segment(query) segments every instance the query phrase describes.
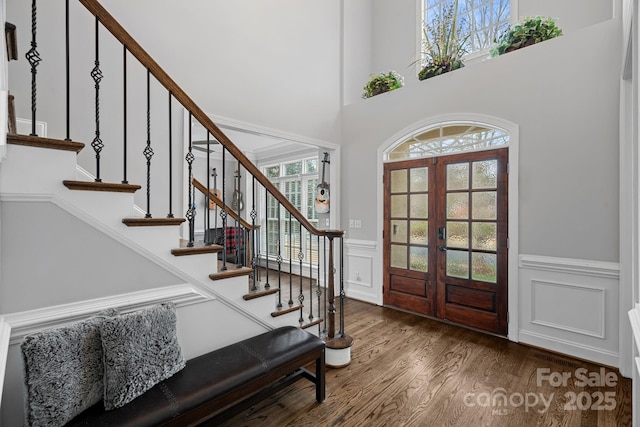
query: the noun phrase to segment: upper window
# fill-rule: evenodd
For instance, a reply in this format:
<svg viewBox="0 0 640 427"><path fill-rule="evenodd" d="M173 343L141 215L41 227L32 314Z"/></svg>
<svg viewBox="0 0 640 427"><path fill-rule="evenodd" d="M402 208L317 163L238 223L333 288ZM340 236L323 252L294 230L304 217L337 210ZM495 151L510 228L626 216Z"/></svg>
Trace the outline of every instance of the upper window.
<svg viewBox="0 0 640 427"><path fill-rule="evenodd" d="M469 35L465 45L466 55L487 51L501 34L510 27L510 0L457 0L458 5L457 18L457 25L461 28L461 33ZM443 16L451 5L455 4L455 0L423 0L423 22L434 26L439 17Z"/></svg>
<svg viewBox="0 0 640 427"><path fill-rule="evenodd" d="M509 144L509 134L501 130L474 124L455 124L422 130L407 137L386 154L386 160L390 161L426 157L432 157L469 151L485 150Z"/></svg>

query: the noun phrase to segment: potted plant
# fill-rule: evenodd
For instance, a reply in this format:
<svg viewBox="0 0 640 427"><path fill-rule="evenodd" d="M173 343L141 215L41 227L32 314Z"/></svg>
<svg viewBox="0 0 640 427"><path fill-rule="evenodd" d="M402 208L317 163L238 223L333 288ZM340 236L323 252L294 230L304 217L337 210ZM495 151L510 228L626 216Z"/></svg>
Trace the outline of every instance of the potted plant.
<svg viewBox="0 0 640 427"><path fill-rule="evenodd" d="M507 31L496 41L498 44L491 49L491 56L493 57L537 43L562 35L562 31L556 24L555 19L548 17L546 18L538 16L533 18L527 17Z"/></svg>
<svg viewBox="0 0 640 427"><path fill-rule="evenodd" d="M361 98L367 98L399 88L404 85L404 78L394 71L392 70L387 73L383 73L376 75L371 75L370 81L363 87L364 91Z"/></svg>
<svg viewBox="0 0 640 427"><path fill-rule="evenodd" d="M462 58L466 52L465 45L469 35L462 30L466 27L458 18L458 0L455 0L443 9L442 13L438 14L429 22L423 24L423 51L425 58L425 63L418 75L419 81L432 77L463 67L464 65Z"/></svg>

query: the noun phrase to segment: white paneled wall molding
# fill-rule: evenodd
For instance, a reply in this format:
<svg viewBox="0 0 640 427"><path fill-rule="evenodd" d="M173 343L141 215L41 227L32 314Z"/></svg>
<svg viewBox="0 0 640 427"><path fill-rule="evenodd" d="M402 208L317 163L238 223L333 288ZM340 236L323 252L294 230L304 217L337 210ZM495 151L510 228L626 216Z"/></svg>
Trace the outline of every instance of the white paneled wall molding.
<svg viewBox="0 0 640 427"><path fill-rule="evenodd" d="M374 261L376 258L377 243L375 241L346 239L345 244L346 253L345 260L345 292L348 297L376 304L380 304L380 291L382 288L379 275L374 274Z"/></svg>
<svg viewBox="0 0 640 427"><path fill-rule="evenodd" d="M607 365L619 367L619 267L618 263L528 255L519 255L520 309L519 317L520 323L519 337L521 342L545 348Z"/></svg>

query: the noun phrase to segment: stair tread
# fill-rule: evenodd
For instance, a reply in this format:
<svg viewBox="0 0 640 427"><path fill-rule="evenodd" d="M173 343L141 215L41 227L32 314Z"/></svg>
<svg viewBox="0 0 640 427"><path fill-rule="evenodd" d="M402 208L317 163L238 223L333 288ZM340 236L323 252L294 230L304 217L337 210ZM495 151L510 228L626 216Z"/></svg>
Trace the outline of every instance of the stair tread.
<svg viewBox="0 0 640 427"><path fill-rule="evenodd" d="M275 294L279 292L280 291L276 288L270 288L266 289L262 288L254 291L251 291L243 296L244 301L245 300L249 300Z"/></svg>
<svg viewBox="0 0 640 427"><path fill-rule="evenodd" d="M307 321L301 324L300 327L302 329L306 329L313 326L317 325L323 322L324 320L321 318L311 321Z"/></svg>
<svg viewBox="0 0 640 427"><path fill-rule="evenodd" d="M7 143L9 144L20 145L68 151L74 151L78 153L84 148L85 144L80 142L71 141L48 138L36 136L15 134L7 134Z"/></svg>
<svg viewBox="0 0 640 427"><path fill-rule="evenodd" d="M116 192L134 193L142 187L139 185L116 183L112 183L89 181L84 181L64 180L63 184L71 190L95 191Z"/></svg>
<svg viewBox="0 0 640 427"><path fill-rule="evenodd" d="M130 218L125 218L121 221L128 226L170 226L179 225L186 221L186 218L151 218L135 217Z"/></svg>
<svg viewBox="0 0 640 427"><path fill-rule="evenodd" d="M289 307L284 308L284 307L273 312L271 314L272 317L276 317L287 314L293 312L294 312L304 307L301 303L297 305L293 305Z"/></svg>
<svg viewBox="0 0 640 427"><path fill-rule="evenodd" d="M186 247L187 241L182 240L180 243L180 247L172 249L171 252L174 256L180 256L202 254L217 253L223 250L223 247L219 245L206 245L202 242L194 242L194 247Z"/></svg>
<svg viewBox="0 0 640 427"><path fill-rule="evenodd" d="M222 261L218 261L218 272L210 274L209 277L212 280L219 280L232 277L247 276L251 274L253 270L248 267L242 267L238 268L235 264L227 263L227 270L221 271Z"/></svg>

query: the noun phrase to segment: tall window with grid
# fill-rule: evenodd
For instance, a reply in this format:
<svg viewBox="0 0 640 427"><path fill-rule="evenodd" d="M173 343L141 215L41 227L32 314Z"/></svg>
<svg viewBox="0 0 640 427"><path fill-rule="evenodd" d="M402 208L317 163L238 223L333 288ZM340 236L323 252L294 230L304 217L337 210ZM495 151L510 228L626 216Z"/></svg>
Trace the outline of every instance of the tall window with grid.
<svg viewBox="0 0 640 427"><path fill-rule="evenodd" d="M261 250L264 255L268 252L270 258L276 258L279 254L285 262L299 262L299 254L302 250L304 262L318 263L318 249L317 240L313 239L309 234L291 214L282 208L278 209L278 202L270 195L265 202L264 211L266 215L261 227L263 235L262 246ZM309 221L313 226L318 227L318 218L314 206L315 191L319 181L318 174L318 157L295 160L269 166L262 168L265 174L280 190L288 199ZM268 238L265 237L268 229Z"/></svg>

